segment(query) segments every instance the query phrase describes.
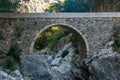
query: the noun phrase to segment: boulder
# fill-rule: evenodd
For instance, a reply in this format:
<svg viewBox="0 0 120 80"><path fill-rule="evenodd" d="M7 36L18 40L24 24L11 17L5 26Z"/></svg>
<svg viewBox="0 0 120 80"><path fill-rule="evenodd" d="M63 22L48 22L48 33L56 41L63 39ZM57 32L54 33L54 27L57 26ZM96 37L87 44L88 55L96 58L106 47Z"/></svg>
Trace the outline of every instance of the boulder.
<svg viewBox="0 0 120 80"><path fill-rule="evenodd" d="M48 67L46 63L47 63L47 60L45 56L41 56L37 54L33 54L35 55L30 55L26 57L21 57L21 66L22 72L24 77L29 77L30 79L37 80L49 80L51 77L48 71L47 72L47 67Z"/></svg>
<svg viewBox="0 0 120 80"><path fill-rule="evenodd" d="M103 56L99 57L99 56L95 58L91 61L88 63L87 62L88 69L90 73L90 75L89 80L120 80L120 75L119 77L120 73L120 55L118 54L114 54L113 52L113 55L105 56Z"/></svg>
<svg viewBox="0 0 120 80"><path fill-rule="evenodd" d="M22 75L19 70L16 70L12 72L9 74L5 72L2 70L0 70L0 80L24 80L22 76Z"/></svg>

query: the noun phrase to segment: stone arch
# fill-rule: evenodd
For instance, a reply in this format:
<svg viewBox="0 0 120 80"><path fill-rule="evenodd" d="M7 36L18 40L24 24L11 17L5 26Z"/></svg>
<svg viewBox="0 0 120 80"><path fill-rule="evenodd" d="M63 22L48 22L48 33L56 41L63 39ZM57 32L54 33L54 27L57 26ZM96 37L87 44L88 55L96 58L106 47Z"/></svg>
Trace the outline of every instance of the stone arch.
<svg viewBox="0 0 120 80"><path fill-rule="evenodd" d="M53 26L64 26L72 30L73 30L73 32L77 34L79 39L80 45L82 45L82 49L81 47L80 52L82 52L83 56L82 54L82 57L88 55L89 53L89 46L87 40L80 30L79 30L75 27L71 25L63 23L55 23L50 25L49 25L45 27L38 33L37 34L34 39L30 47L30 49L29 53L33 53L33 49L35 42L35 41L39 35L41 33L49 28Z"/></svg>

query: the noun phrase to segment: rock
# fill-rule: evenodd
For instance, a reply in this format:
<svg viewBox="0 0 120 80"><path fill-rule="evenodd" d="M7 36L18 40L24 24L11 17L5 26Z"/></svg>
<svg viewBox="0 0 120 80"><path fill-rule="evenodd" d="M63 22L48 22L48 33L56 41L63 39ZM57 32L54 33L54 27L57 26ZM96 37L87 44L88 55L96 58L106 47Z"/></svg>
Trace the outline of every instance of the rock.
<svg viewBox="0 0 120 80"><path fill-rule="evenodd" d="M16 71L11 72L11 74L9 74L1 70L0 71L0 80L24 80L21 73L20 74L19 70L14 70ZM14 75L14 76L13 77L13 75Z"/></svg>
<svg viewBox="0 0 120 80"><path fill-rule="evenodd" d="M59 58L55 58L51 63L51 66L59 66L62 59L60 56Z"/></svg>
<svg viewBox="0 0 120 80"><path fill-rule="evenodd" d="M75 67L78 67L76 68L72 68L72 70L75 80L120 80L120 75L119 77L120 73L120 54L119 54L115 52L113 52L112 47L113 46L111 46L113 42L109 42L105 47L105 48L100 50L98 53L86 58L82 61L77 62L75 63Z"/></svg>
<svg viewBox="0 0 120 80"><path fill-rule="evenodd" d="M47 64L51 64L51 63L53 59L53 56L51 55L52 56L48 56L47 62L49 63Z"/></svg>
<svg viewBox="0 0 120 80"><path fill-rule="evenodd" d="M72 57L74 53L73 54L74 49L71 45L71 43L67 43L69 44L63 45L60 50L58 49L59 51L58 52L60 53L50 54L49 53L47 50L49 49L44 49L38 52L36 53L38 54L30 54L26 56L21 56L21 65L23 76L26 78L24 79L28 78L36 80L49 80L47 79L56 80L74 80L71 72L71 67L72 67L71 65ZM69 52L67 56L63 59L61 56L62 52L65 49L67 49ZM47 52L47 54L43 54L45 53Z"/></svg>
<svg viewBox="0 0 120 80"><path fill-rule="evenodd" d="M115 41L111 41L107 43L105 47L105 48L110 47L111 47L114 42Z"/></svg>
<svg viewBox="0 0 120 80"><path fill-rule="evenodd" d="M29 54L31 55L21 57L21 66L23 75L25 78L26 79L41 80L50 80L48 79L55 80L120 80L120 54L113 52L112 47L113 42L112 41L108 43L107 43L105 47L98 52L97 52L93 55L88 57L81 60L81 59L76 59L75 61L71 61L73 60L72 58L74 53L74 49L69 42L68 44L67 44L62 47L61 46L61 50L57 49L59 50L58 53L54 54L45 54L43 53L48 51L43 50L39 52L41 53L35 54ZM63 58L59 55L61 55L63 50L66 50L70 53ZM78 57L79 58L79 55L77 55Z"/></svg>
<svg viewBox="0 0 120 80"><path fill-rule="evenodd" d="M90 62L88 62L90 63L86 65L88 65L88 69L90 73L90 80L94 80L92 79L97 80L119 80L120 78L119 74L120 76L120 63L119 65L120 61L120 55L119 55L112 53L115 54L110 56L104 57L100 57L102 58L97 57L99 58L95 58Z"/></svg>
<svg viewBox="0 0 120 80"><path fill-rule="evenodd" d="M37 69L36 71L32 73L32 76L34 80L47 80L51 79L51 77L48 71L45 69L41 70L43 69L38 69L40 70Z"/></svg>
<svg viewBox="0 0 120 80"><path fill-rule="evenodd" d="M0 71L0 76L2 79L6 79L8 75L8 74L3 71Z"/></svg>
<svg viewBox="0 0 120 80"><path fill-rule="evenodd" d="M51 77L48 71L47 72L47 67L49 67L47 63L47 57L45 56L38 55L36 54L32 54L34 55L30 55L25 57L21 57L21 64L22 72L24 77L29 77L30 79L39 80L39 79L43 80L47 80L51 78Z"/></svg>
<svg viewBox="0 0 120 80"><path fill-rule="evenodd" d="M107 48L103 49L98 53L100 54L95 54L97 55L93 58L91 58L91 61L85 64L88 66L88 69L90 73L90 78L88 79L93 80L94 77L94 80L119 80L120 78L119 76L120 74L119 70L120 72L120 63L119 65L120 61L120 55L115 52L114 53L111 46L113 43L114 42L110 42L106 45L109 45Z"/></svg>
<svg viewBox="0 0 120 80"><path fill-rule="evenodd" d="M44 0L21 0L19 3L19 5L17 9L17 12L23 12L21 13L26 12L30 12L28 13L35 12L44 12L45 8L46 8L46 4L45 4Z"/></svg>
<svg viewBox="0 0 120 80"><path fill-rule="evenodd" d="M22 76L19 70L16 70L12 72L11 75L13 76L17 76L22 77Z"/></svg>
<svg viewBox="0 0 120 80"><path fill-rule="evenodd" d="M71 68L70 64L69 63L65 63L61 65L60 66L58 69L58 71L62 74L69 73Z"/></svg>

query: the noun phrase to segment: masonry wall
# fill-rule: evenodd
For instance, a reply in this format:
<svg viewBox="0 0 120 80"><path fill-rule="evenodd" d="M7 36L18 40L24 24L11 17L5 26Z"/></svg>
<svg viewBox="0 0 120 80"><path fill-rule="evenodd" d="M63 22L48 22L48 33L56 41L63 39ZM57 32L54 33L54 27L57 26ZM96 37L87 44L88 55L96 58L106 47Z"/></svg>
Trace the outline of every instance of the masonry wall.
<svg viewBox="0 0 120 80"><path fill-rule="evenodd" d="M8 19L6 16L0 16L1 17L0 20L0 51L6 53L8 52L10 45L11 45L16 42L19 43L19 44L22 49L22 54L29 54L30 49L31 45L34 40L36 36L41 30L47 26L54 24L67 24L72 26L79 30L83 35L86 39L88 43L90 51L87 53L92 54L93 54L98 51L102 48L103 48L105 44L113 38L112 36L115 31L114 30L115 27L120 27L120 17L88 17L83 17L79 16L80 14L78 16L70 17L66 14L65 13L63 18L61 13L61 17L60 18L60 13L58 17L57 16L55 17L44 16L42 17L28 17L27 13L26 16L27 16L26 18L24 13L24 17L19 16L15 17L16 16L10 17L11 14L6 14L8 15ZM21 36L18 36L17 32L16 31L16 26L21 26L23 30L22 29ZM64 16L66 15L67 17ZM17 15L16 13L15 15Z"/></svg>

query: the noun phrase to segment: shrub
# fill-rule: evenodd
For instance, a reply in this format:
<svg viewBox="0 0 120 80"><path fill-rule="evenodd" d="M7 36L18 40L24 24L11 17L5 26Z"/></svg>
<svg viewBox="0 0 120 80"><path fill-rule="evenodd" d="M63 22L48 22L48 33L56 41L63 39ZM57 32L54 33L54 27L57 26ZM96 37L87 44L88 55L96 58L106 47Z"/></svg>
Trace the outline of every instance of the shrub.
<svg viewBox="0 0 120 80"><path fill-rule="evenodd" d="M71 41L71 36L66 36L65 38L65 42L68 43Z"/></svg>
<svg viewBox="0 0 120 80"><path fill-rule="evenodd" d="M74 53L75 52L77 54L79 54L79 43L77 42L79 42L76 35L74 34L72 34L71 39L72 45L75 49Z"/></svg>
<svg viewBox="0 0 120 80"><path fill-rule="evenodd" d="M0 12L15 12L19 4L19 1L17 0L0 0Z"/></svg>
<svg viewBox="0 0 120 80"><path fill-rule="evenodd" d="M11 45L11 46L9 50L7 55L8 57L6 60L4 66L3 64L4 69L6 72L10 72L14 70L15 70L15 63L18 62L19 64L20 60L20 54L21 50L18 45L19 44L15 44Z"/></svg>
<svg viewBox="0 0 120 80"><path fill-rule="evenodd" d="M58 28L60 29L53 33L53 34L49 40L49 46L51 50L55 45L57 42L58 41L63 37L64 37L72 32L68 29L64 28Z"/></svg>
<svg viewBox="0 0 120 80"><path fill-rule="evenodd" d="M74 52L76 53L74 54L79 54L79 49L77 47Z"/></svg>
<svg viewBox="0 0 120 80"><path fill-rule="evenodd" d="M71 39L72 45L74 48L78 48L78 40L76 35L74 34L72 34Z"/></svg>
<svg viewBox="0 0 120 80"><path fill-rule="evenodd" d="M50 28L45 31L42 33L40 35L35 42L34 49L39 50L43 49L48 46L51 50L52 50L55 45L57 42L58 41L63 37L64 37L72 32L68 29L57 26L58 27L52 28Z"/></svg>
<svg viewBox="0 0 120 80"><path fill-rule="evenodd" d="M34 49L39 50L44 49L48 44L48 39L45 35L45 33L42 33L37 39L35 42Z"/></svg>
<svg viewBox="0 0 120 80"><path fill-rule="evenodd" d="M65 49L62 53L61 57L63 58L68 55L69 52L66 50Z"/></svg>
<svg viewBox="0 0 120 80"><path fill-rule="evenodd" d="M3 66L4 70L9 73L10 72L14 70L15 70L15 62L13 57L11 56L6 59L8 60L6 60L4 65Z"/></svg>
<svg viewBox="0 0 120 80"><path fill-rule="evenodd" d="M17 45L19 44L15 44L11 45L11 46L7 55L8 56L12 56L13 57L15 61L19 62L20 60L20 56L21 50L19 46Z"/></svg>
<svg viewBox="0 0 120 80"><path fill-rule="evenodd" d="M120 52L120 32L114 39L113 50L116 51Z"/></svg>

